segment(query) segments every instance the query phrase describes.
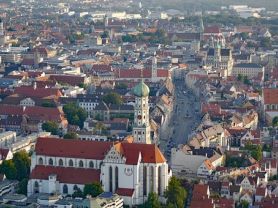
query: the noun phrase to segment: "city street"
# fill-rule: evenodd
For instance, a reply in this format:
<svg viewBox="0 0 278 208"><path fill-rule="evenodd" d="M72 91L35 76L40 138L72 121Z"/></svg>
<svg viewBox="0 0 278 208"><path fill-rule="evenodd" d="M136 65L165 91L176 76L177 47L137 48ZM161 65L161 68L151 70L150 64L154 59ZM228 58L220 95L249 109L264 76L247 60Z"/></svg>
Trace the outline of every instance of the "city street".
<svg viewBox="0 0 278 208"><path fill-rule="evenodd" d="M187 142L188 136L195 127L199 124L200 118L200 104L191 91L187 89L183 81L174 81L175 89L174 102L173 106L173 111L170 119L162 126L160 147L164 152L169 159L171 148L176 147L180 144L184 144Z"/></svg>

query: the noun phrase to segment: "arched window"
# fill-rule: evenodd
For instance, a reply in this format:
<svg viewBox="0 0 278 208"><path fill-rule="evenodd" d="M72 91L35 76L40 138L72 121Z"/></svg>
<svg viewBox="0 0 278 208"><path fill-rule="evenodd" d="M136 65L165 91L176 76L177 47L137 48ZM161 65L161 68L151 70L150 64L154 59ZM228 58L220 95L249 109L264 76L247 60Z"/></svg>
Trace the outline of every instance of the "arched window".
<svg viewBox="0 0 278 208"><path fill-rule="evenodd" d="M36 180L34 183L34 193L39 193L39 184Z"/></svg>
<svg viewBox="0 0 278 208"><path fill-rule="evenodd" d="M112 192L113 192L113 182L112 173L113 175L112 171L112 167L110 165L109 170L109 191Z"/></svg>
<svg viewBox="0 0 278 208"><path fill-rule="evenodd" d="M147 168L145 165L143 168L143 195L147 195Z"/></svg>
<svg viewBox="0 0 278 208"><path fill-rule="evenodd" d="M65 183L63 186L63 194L68 194L68 187Z"/></svg>
<svg viewBox="0 0 278 208"><path fill-rule="evenodd" d="M51 157L49 160L49 165L53 165L53 159Z"/></svg>
<svg viewBox="0 0 278 208"><path fill-rule="evenodd" d="M115 170L115 188L117 191L118 187L118 178L119 180L118 176L119 178L118 174L119 176L118 172L118 168L116 165Z"/></svg>
<svg viewBox="0 0 278 208"><path fill-rule="evenodd" d="M79 163L79 167L84 167L84 164L82 160L80 160Z"/></svg>
<svg viewBox="0 0 278 208"><path fill-rule="evenodd" d="M61 159L59 159L59 166L63 166L63 160Z"/></svg>
<svg viewBox="0 0 278 208"><path fill-rule="evenodd" d="M70 158L69 162L69 166L72 167L73 167L73 162Z"/></svg>
<svg viewBox="0 0 278 208"><path fill-rule="evenodd" d="M40 157L38 161L39 166L40 165L43 165L43 158Z"/></svg>
<svg viewBox="0 0 278 208"><path fill-rule="evenodd" d="M79 189L77 185L74 185L73 190L76 191Z"/></svg>
<svg viewBox="0 0 278 208"><path fill-rule="evenodd" d="M94 163L95 162L91 161L90 160L89 165L90 168L94 168Z"/></svg>
<svg viewBox="0 0 278 208"><path fill-rule="evenodd" d="M158 169L158 195L161 195L162 191L161 193L161 174L162 176L161 166L159 166Z"/></svg>

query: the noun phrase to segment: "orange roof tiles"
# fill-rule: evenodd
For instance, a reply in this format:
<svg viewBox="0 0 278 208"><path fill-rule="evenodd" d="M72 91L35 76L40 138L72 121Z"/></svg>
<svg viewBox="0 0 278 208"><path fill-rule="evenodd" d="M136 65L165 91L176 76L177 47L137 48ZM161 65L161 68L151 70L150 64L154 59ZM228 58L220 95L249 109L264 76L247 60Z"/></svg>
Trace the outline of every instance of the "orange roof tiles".
<svg viewBox="0 0 278 208"><path fill-rule="evenodd" d="M63 95L62 94L59 89L51 88L35 88L32 86L19 86L21 87L16 87L14 92L15 94L19 94L27 96L32 98L33 97L38 97L43 98L41 97L55 96L59 97Z"/></svg>
<svg viewBox="0 0 278 208"><path fill-rule="evenodd" d="M266 88L262 90L264 91L263 92L264 104L278 104L278 88Z"/></svg>
<svg viewBox="0 0 278 208"><path fill-rule="evenodd" d="M95 181L99 181L100 179L100 170L92 169L77 168L63 167L56 167L37 165L32 171L30 177L31 179L35 179L48 180L49 175L54 174L58 175L57 176L57 180L62 183L79 184L87 184L91 183Z"/></svg>
<svg viewBox="0 0 278 208"><path fill-rule="evenodd" d="M103 160L105 156L105 155L110 149L113 143L111 142L102 142L90 141L72 140L68 140L46 137L42 138L38 138L36 144L35 151L37 155L46 155L60 157L58 156L67 157L77 158L96 159Z"/></svg>
<svg viewBox="0 0 278 208"><path fill-rule="evenodd" d="M86 158L87 159L96 159L103 160L105 156L111 148L113 144L112 142L85 141L79 140L67 140L48 137L49 138L38 138L35 149L36 155L46 155L60 157ZM153 144L142 144L123 142L114 144L115 149L126 158L126 164L137 164L139 160L139 155L141 152L142 162L147 163L163 163L167 161L157 146Z"/></svg>

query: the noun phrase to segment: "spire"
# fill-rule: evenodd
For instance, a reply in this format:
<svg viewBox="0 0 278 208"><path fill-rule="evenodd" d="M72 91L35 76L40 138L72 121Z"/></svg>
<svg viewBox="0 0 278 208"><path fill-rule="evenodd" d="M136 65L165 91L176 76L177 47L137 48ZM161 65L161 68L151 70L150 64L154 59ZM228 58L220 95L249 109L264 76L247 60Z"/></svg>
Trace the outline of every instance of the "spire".
<svg viewBox="0 0 278 208"><path fill-rule="evenodd" d="M200 29L200 33L203 33L204 31L203 17L201 13L200 20L200 26L199 24Z"/></svg>
<svg viewBox="0 0 278 208"><path fill-rule="evenodd" d="M141 67L140 72L141 81L143 82L143 77L144 79L143 74L143 67Z"/></svg>

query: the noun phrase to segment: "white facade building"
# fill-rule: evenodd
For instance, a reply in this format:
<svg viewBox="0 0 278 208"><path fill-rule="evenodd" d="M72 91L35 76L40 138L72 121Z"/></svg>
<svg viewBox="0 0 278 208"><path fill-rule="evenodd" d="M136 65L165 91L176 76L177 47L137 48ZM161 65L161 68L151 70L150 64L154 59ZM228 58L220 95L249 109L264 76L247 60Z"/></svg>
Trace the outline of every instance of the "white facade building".
<svg viewBox="0 0 278 208"><path fill-rule="evenodd" d="M160 197L161 201L165 200L163 196L172 172L168 170L168 165L164 157L158 148L153 144L140 144L124 142L114 144L111 142L102 142L74 140L66 140L54 138L38 138L34 153L31 162L31 176L28 185L28 195L36 193L51 193L72 194L78 186L82 191L85 184L91 183L98 180L102 184L104 191L113 192L123 197L125 204L130 205L142 204L147 198L150 192L156 192Z"/></svg>

